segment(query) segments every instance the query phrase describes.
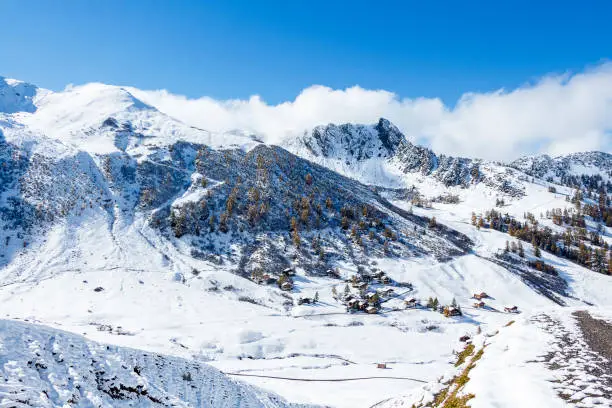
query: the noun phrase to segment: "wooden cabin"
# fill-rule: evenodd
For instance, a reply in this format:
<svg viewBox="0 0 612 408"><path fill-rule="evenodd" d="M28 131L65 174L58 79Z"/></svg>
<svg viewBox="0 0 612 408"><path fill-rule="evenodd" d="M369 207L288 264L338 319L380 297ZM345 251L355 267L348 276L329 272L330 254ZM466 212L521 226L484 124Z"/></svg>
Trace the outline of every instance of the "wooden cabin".
<svg viewBox="0 0 612 408"><path fill-rule="evenodd" d="M450 306L446 306L443 310L443 314L447 317L457 316L461 316L462 314L460 310L458 308Z"/></svg>
<svg viewBox="0 0 612 408"><path fill-rule="evenodd" d="M470 340L470 336L469 335L465 335L461 337L460 336L459 341L464 342L466 342Z"/></svg>
<svg viewBox="0 0 612 408"><path fill-rule="evenodd" d="M387 367L386 363L377 363L377 368L380 369L386 369Z"/></svg>
<svg viewBox="0 0 612 408"><path fill-rule="evenodd" d="M289 267L289 268L284 269L282 273L288 276L295 276L295 270L293 268Z"/></svg>
<svg viewBox="0 0 612 408"><path fill-rule="evenodd" d="M353 309L358 309L359 307L359 300L355 298L351 298L351 299L347 301L347 306Z"/></svg>
<svg viewBox="0 0 612 408"><path fill-rule="evenodd" d="M293 288L293 283L289 282L290 281L286 281L281 284L280 289L284 291L291 291Z"/></svg>
<svg viewBox="0 0 612 408"><path fill-rule="evenodd" d="M359 282L354 285L353 286L353 287L358 289L359 290L366 290L368 286L369 285L365 282Z"/></svg>
<svg viewBox="0 0 612 408"><path fill-rule="evenodd" d="M314 303L314 300L310 298L306 297L304 298L300 297L297 302L299 306L300 305L306 304L310 304Z"/></svg>
<svg viewBox="0 0 612 408"><path fill-rule="evenodd" d="M487 293L486 292L482 292L473 295L473 298L479 300L484 299L489 297Z"/></svg>
<svg viewBox="0 0 612 408"><path fill-rule="evenodd" d="M476 308L483 308L485 305L486 304L482 301L478 302L477 302L473 304L473 307Z"/></svg>
<svg viewBox="0 0 612 408"><path fill-rule="evenodd" d="M377 308L373 306L369 306L366 308L366 312L369 314L374 314L378 313L378 308Z"/></svg>
<svg viewBox="0 0 612 408"><path fill-rule="evenodd" d="M505 307L504 310L505 312L510 313L518 313L518 308L517 306L514 306L510 307Z"/></svg>
<svg viewBox="0 0 612 408"><path fill-rule="evenodd" d="M390 288L386 288L388 289L382 289L378 290L378 292L381 296L385 296L386 297L390 296L394 293L394 289Z"/></svg>
<svg viewBox="0 0 612 408"><path fill-rule="evenodd" d="M417 300L414 298L410 298L412 299L405 300L404 303L407 308L415 308L417 305Z"/></svg>

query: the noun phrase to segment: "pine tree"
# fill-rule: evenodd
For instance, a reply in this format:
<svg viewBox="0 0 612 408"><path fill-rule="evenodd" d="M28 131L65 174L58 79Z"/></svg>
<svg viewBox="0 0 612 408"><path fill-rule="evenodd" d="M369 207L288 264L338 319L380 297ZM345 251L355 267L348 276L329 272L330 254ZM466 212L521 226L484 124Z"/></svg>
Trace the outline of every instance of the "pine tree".
<svg viewBox="0 0 612 408"><path fill-rule="evenodd" d="M429 228L435 228L437 225L437 221L434 215L430 220L429 223Z"/></svg>
<svg viewBox="0 0 612 408"><path fill-rule="evenodd" d="M504 252L506 253L510 252L510 250L509 241L506 241Z"/></svg>
<svg viewBox="0 0 612 408"><path fill-rule="evenodd" d="M518 245L518 254L520 257L524 257L525 256L523 246L521 242L519 240Z"/></svg>
<svg viewBox="0 0 612 408"><path fill-rule="evenodd" d="M313 181L312 175L309 172L305 177L305 181L307 185L311 185Z"/></svg>
<svg viewBox="0 0 612 408"><path fill-rule="evenodd" d="M299 248L301 244L301 239L298 231L297 228L292 231L292 239L293 243L296 248Z"/></svg>
<svg viewBox="0 0 612 408"><path fill-rule="evenodd" d="M346 284L344 290L344 295L347 296L350 294L350 288L348 284Z"/></svg>
<svg viewBox="0 0 612 408"><path fill-rule="evenodd" d="M331 292L332 292L332 296L335 300L336 299L338 295L337 291L336 286L333 286Z"/></svg>
<svg viewBox="0 0 612 408"><path fill-rule="evenodd" d="M432 297L429 297L426 305L427 308L432 309L434 308L434 302Z"/></svg>
<svg viewBox="0 0 612 408"><path fill-rule="evenodd" d="M316 291L314 297L314 301L315 303L319 301L319 293L320 292Z"/></svg>
<svg viewBox="0 0 612 408"><path fill-rule="evenodd" d="M436 310L438 309L439 303L437 296L435 299L434 297L433 304L433 309Z"/></svg>

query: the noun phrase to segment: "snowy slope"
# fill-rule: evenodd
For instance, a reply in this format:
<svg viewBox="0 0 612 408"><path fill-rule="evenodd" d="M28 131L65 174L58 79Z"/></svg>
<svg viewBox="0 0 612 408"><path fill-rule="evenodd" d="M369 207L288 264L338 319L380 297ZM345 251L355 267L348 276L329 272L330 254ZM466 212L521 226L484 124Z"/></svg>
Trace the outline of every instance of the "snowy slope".
<svg viewBox="0 0 612 408"><path fill-rule="evenodd" d="M49 339L56 338L64 354L72 341L89 356L93 351L104 354L105 371L115 374L115 361L149 362L158 358L174 373L158 381L156 370L146 374L143 384L179 406L220 406L240 394L245 406L286 406L283 401L231 381L200 362L205 361L235 377L278 394L292 402L347 407L368 407L386 399L409 407L407 394L423 395L423 387L433 387L441 375L454 372L455 353L465 345L457 339L466 335L486 341L484 333L509 333L508 345L529 344L529 351L503 354L506 340L493 344L474 373L474 404L519 404L500 384L498 399L491 399L497 385L487 381L487 374L511 370L533 382L544 407L559 404L545 366L523 371L524 362L549 347L551 337L529 320L543 313L556 317L581 308L604 312L612 306L611 279L546 252L540 258L559 272L551 276L528 267L525 261L534 260L534 248L525 242L526 259L503 263L499 257L509 234L471 225L472 212L482 213L505 201L500 210L521 219L524 213L570 207L571 187L556 185L556 192L550 192L549 168L536 174L532 165L504 164L438 155L409 141L384 118L374 125L324 125L282 143L281 147L267 145L245 132L214 134L182 122L163 112L139 90L93 83L52 93L5 79L0 120L0 302L3 318L46 324L53 329L4 321L1 334L17 353L13 363L34 380L29 397L60 407L67 367L44 353L47 365L55 367L52 379L27 366L32 351L16 337L32 338L49 351ZM368 290L393 290L377 314L347 313L346 306L331 294L344 291L350 276L380 269L391 278L390 284L372 283ZM199 394L186 392L179 370L199 366L203 385L231 397L204 405ZM610 158L605 153L568 156L573 174L605 175ZM292 291L282 291L275 285L259 285L249 279L254 271L276 273L290 266L296 270ZM424 305L430 296L447 305L456 300L465 316L449 318L425 308L406 309L404 301L414 297ZM420 208L410 202L417 194L427 199L453 194L458 202L436 201ZM474 308L473 293L489 292L485 308ZM131 373L115 375L132 389L141 382ZM93 382L91 397L114 406ZM299 297L314 297L318 293L319 303L298 305ZM124 402L133 406L149 406L142 396ZM520 315L504 314L504 307L518 305ZM4 375L18 375L5 362ZM540 224L560 229L543 216ZM609 227L601 238L612 244ZM377 363L387 363L387 370L376 369ZM89 371L92 365L83 363L81 371ZM503 327L512 318L517 326ZM332 267L340 277L326 273ZM150 352L174 357L155 357Z"/></svg>
<svg viewBox="0 0 612 408"><path fill-rule="evenodd" d="M131 407L135 406L158 407L259 407L288 407L293 405L276 396L230 379L215 369L205 364L157 354L144 353L136 350L106 345L90 341L80 336L38 325L4 320L0 320L0 370L3 380L0 386L0 407L57 407L61 406L82 407Z"/></svg>

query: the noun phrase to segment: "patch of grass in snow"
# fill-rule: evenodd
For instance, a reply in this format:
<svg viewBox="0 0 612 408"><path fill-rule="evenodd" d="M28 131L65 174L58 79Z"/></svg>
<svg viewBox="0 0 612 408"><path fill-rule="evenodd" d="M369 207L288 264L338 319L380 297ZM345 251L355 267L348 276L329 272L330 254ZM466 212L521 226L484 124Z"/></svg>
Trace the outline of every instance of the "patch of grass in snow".
<svg viewBox="0 0 612 408"><path fill-rule="evenodd" d="M484 347L480 349L474 354L475 348L474 344L468 344L465 348L458 356L455 366L457 367L465 363L470 356L471 358L469 363L462 371L459 375L454 377L448 384L446 388L442 389L434 398L431 407L444 408L469 408L468 402L476 396L472 393L459 395L460 391L465 387L469 380L469 372L475 367L475 363L481 358L484 353Z"/></svg>
<svg viewBox="0 0 612 408"><path fill-rule="evenodd" d="M454 367L458 367L464 363L469 356L471 356L474 352L475 347L474 345L470 343L464 349L464 350L459 353L458 356L457 360Z"/></svg>

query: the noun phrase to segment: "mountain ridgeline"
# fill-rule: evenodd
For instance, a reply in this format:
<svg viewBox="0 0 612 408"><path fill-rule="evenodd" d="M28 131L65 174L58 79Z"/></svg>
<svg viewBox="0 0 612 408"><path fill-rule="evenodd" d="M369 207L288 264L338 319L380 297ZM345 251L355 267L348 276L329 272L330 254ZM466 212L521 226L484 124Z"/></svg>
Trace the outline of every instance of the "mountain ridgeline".
<svg viewBox="0 0 612 408"><path fill-rule="evenodd" d="M468 188L481 183L499 193L520 198L525 193L519 179L530 176L575 184L580 168L603 170L585 181L610 187L610 154L592 153L553 159L546 157L518 160L509 166L478 160L439 155L427 148L412 144L392 123L382 118L374 125L347 124L318 126L272 147L242 133L214 134L178 121L135 97L137 90L93 84L54 94L17 81L2 80L0 91L0 214L2 226L0 238L5 246L0 265L8 265L33 244L44 245L46 233L55 225L79 221L90 212L103 219L110 234L122 226L139 224L143 219L151 245L156 240L165 240L190 257L219 264L228 262L239 275L247 276L255 270L301 266L311 274L321 274L343 261L362 266L372 257L429 256L444 260L467 252L471 242L460 234L395 207L377 192L381 188L409 190L412 176L425 177L446 187Z"/></svg>

